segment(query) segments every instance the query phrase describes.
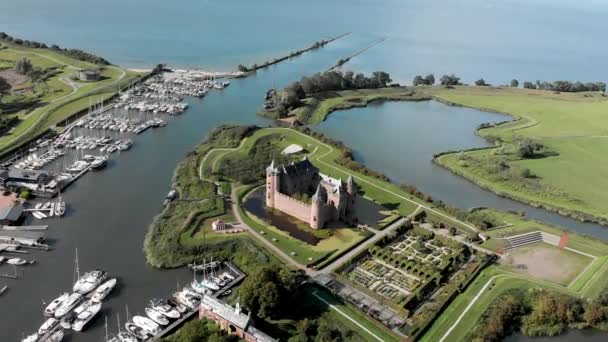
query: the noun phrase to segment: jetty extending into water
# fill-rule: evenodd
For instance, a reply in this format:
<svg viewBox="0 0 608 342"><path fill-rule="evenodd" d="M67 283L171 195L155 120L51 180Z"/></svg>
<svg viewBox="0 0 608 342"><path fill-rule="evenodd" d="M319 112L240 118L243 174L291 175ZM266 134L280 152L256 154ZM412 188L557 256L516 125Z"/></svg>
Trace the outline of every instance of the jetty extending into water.
<svg viewBox="0 0 608 342"><path fill-rule="evenodd" d="M239 70L247 73L242 74L244 76L259 69L265 68L272 65L277 64L288 59L302 55L302 54L322 47L343 37L347 36L351 33L349 32L324 40L320 40L315 42L308 47L303 49L294 51L284 56L273 59L260 64L254 64L248 67L241 65L239 66Z"/></svg>

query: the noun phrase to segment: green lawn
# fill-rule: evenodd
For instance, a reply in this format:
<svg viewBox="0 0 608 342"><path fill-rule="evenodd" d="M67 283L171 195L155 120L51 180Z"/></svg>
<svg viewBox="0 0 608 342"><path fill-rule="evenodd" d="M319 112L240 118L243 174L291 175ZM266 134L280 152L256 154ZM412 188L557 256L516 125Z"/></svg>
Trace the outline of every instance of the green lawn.
<svg viewBox="0 0 608 342"><path fill-rule="evenodd" d="M454 154L439 157L437 161L442 165L490 190L522 201L544 206L578 218L595 218L606 223L608 219L608 178L603 176L608 173L608 118L605 114L608 110L608 99L596 93L555 93L547 91L512 89L498 89L483 87L464 87L450 90L428 90L442 100L466 106L512 114L518 121L478 131L483 136L502 139L506 150L513 149L515 137L525 137L532 138L542 143L550 153L546 157L521 160L511 153L503 155L496 149L468 152L464 161ZM533 179L523 179L516 177L501 177L492 170L499 161L505 161L510 167L513 174L528 168L537 177Z"/></svg>

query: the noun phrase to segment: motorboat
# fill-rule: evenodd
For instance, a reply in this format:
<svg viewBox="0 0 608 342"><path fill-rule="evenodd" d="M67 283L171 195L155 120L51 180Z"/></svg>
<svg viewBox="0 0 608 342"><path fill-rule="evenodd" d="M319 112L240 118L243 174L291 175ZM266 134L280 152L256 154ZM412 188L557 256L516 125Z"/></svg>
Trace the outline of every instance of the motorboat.
<svg viewBox="0 0 608 342"><path fill-rule="evenodd" d="M83 330L84 326L94 318L99 312L101 308L102 304L100 303L94 303L86 308L83 312L79 313L75 321L72 326L72 329L79 332Z"/></svg>
<svg viewBox="0 0 608 342"><path fill-rule="evenodd" d="M169 324L169 322L168 318L159 312L153 309L148 307L149 308L145 308L145 312L148 317L156 323L162 326L165 326Z"/></svg>
<svg viewBox="0 0 608 342"><path fill-rule="evenodd" d="M23 265L27 263L28 262L24 259L18 258L9 258L6 262L7 264L14 265Z"/></svg>
<svg viewBox="0 0 608 342"><path fill-rule="evenodd" d="M81 302L83 297L80 293L73 293L56 309L54 314L55 318L59 318L65 315L73 309Z"/></svg>
<svg viewBox="0 0 608 342"><path fill-rule="evenodd" d="M161 300L153 300L150 302L151 306L150 307L160 313L169 318L176 319L180 317L180 313L178 310L167 303Z"/></svg>
<svg viewBox="0 0 608 342"><path fill-rule="evenodd" d="M145 340L149 339L152 335L150 332L145 329L144 329L132 322L127 322L126 321L125 326L126 331L140 340Z"/></svg>
<svg viewBox="0 0 608 342"><path fill-rule="evenodd" d="M87 310L90 307L95 304L91 300L87 300L83 302L78 306L74 309L74 313L75 313L78 315L83 312Z"/></svg>
<svg viewBox="0 0 608 342"><path fill-rule="evenodd" d="M108 157L104 156L98 156L100 157L96 157L91 163L91 168L96 170L105 167L107 163Z"/></svg>
<svg viewBox="0 0 608 342"><path fill-rule="evenodd" d="M38 333L34 333L34 334L29 335L21 340L21 342L37 342L39 337Z"/></svg>
<svg viewBox="0 0 608 342"><path fill-rule="evenodd" d="M77 318L77 315L73 312L69 312L69 313L62 317L60 321L60 326L65 329L71 329L73 325Z"/></svg>
<svg viewBox="0 0 608 342"><path fill-rule="evenodd" d="M191 284L191 288L198 294L202 295L211 294L212 292L208 287L204 286L201 282L193 281Z"/></svg>
<svg viewBox="0 0 608 342"><path fill-rule="evenodd" d="M42 341L45 342L59 342L63 340L64 336L64 330L61 328L60 328L52 332L50 336L44 340Z"/></svg>
<svg viewBox="0 0 608 342"><path fill-rule="evenodd" d="M65 201L59 200L60 201L56 203L55 208L55 215L60 217L64 215L65 213L66 205Z"/></svg>
<svg viewBox="0 0 608 342"><path fill-rule="evenodd" d="M86 273L74 284L73 289L76 292L83 294L89 293L102 283L107 278L107 274L105 271L97 269Z"/></svg>
<svg viewBox="0 0 608 342"><path fill-rule="evenodd" d="M119 332L117 336L119 340L119 342L138 342L138 339L134 336L127 332L126 332L122 331L124 332Z"/></svg>
<svg viewBox="0 0 608 342"><path fill-rule="evenodd" d="M101 285L94 291L92 296L91 299L93 302L100 302L107 297L107 296L112 290L116 284L117 283L117 279L116 278L112 278Z"/></svg>
<svg viewBox="0 0 608 342"><path fill-rule="evenodd" d="M161 330L160 326L149 318L142 316L137 315L132 318L134 324L147 331L151 334L154 335L160 332Z"/></svg>
<svg viewBox="0 0 608 342"><path fill-rule="evenodd" d="M59 320L55 318L51 317L46 320L40 327L37 332L39 336L40 336L44 335L52 330L59 322Z"/></svg>
<svg viewBox="0 0 608 342"><path fill-rule="evenodd" d="M174 295L175 300L179 303L191 309L193 309L198 304L199 298L195 296L190 293L183 291L179 291L181 292L176 292Z"/></svg>
<svg viewBox="0 0 608 342"><path fill-rule="evenodd" d="M48 304L44 311L45 316L53 316L58 307L69 297L69 293L66 292L61 295L52 301Z"/></svg>
<svg viewBox="0 0 608 342"><path fill-rule="evenodd" d="M173 297L172 297L168 299L167 303L171 306L177 310L180 315L188 311L188 308L184 305L179 302Z"/></svg>

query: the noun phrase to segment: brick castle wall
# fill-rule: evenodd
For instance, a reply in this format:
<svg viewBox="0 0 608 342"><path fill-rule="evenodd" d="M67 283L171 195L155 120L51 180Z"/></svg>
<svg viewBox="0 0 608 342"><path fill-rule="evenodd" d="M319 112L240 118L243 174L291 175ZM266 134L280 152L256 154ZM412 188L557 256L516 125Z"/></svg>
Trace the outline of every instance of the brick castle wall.
<svg viewBox="0 0 608 342"><path fill-rule="evenodd" d="M311 206L305 203L290 197L279 192L274 192L274 207L279 210L285 213L305 222L309 223L310 220Z"/></svg>

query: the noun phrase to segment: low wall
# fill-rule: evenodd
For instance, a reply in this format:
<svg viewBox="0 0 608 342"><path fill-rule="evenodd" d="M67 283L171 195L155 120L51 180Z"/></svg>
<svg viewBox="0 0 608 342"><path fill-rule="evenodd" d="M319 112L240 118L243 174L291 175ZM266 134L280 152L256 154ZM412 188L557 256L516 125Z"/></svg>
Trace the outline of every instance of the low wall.
<svg viewBox="0 0 608 342"><path fill-rule="evenodd" d="M274 208L286 213L300 220L309 223L310 219L311 206L305 203L278 192L275 192Z"/></svg>

